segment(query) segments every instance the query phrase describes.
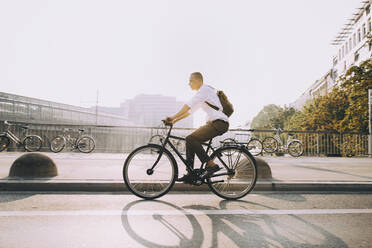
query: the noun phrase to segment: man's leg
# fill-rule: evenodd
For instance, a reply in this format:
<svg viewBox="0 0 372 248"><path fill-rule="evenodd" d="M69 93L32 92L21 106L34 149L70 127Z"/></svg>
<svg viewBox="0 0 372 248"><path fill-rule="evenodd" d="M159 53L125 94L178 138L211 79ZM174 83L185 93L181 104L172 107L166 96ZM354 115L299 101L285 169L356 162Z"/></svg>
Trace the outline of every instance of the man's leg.
<svg viewBox="0 0 372 248"><path fill-rule="evenodd" d="M186 138L186 155L187 161L193 162L195 155L196 154L202 163L206 163L210 165L214 165L213 161L211 161L209 157L203 148L202 143L207 141L213 138L226 132L228 129L229 124L225 122L221 121L216 121L214 122L209 122L205 125L201 127L188 136Z"/></svg>
<svg viewBox="0 0 372 248"><path fill-rule="evenodd" d="M202 145L203 142L205 142L218 135L217 131L214 129L212 125L208 123L208 124L205 125L196 130L192 133L186 137L186 158L190 165L192 165L194 160L195 154L198 156L199 160L203 163L205 163L210 160Z"/></svg>

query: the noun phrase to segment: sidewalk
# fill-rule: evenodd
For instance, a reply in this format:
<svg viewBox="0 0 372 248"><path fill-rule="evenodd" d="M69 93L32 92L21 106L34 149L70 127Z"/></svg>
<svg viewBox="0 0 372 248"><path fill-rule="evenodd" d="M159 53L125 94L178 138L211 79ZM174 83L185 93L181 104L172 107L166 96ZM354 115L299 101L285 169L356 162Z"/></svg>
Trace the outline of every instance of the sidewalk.
<svg viewBox="0 0 372 248"><path fill-rule="evenodd" d="M0 155L0 191L9 191L13 190L24 191L86 191L103 192L126 191L122 176L122 167L127 154L119 154L97 153L88 154L74 153L42 153L49 157L56 163L58 170L58 176L46 179L32 179L25 180L14 178L7 178L13 161L25 153L2 152ZM290 157L260 157L268 163L271 169L272 175L272 179L259 180L256 185L255 191L315 191L319 192L346 191L363 191L372 192L372 158L341 158L307 157L294 158ZM177 182L173 189L175 191L188 191L186 190L198 191L209 190L206 185L199 187L189 185ZM183 165L180 165L180 176L184 173Z"/></svg>

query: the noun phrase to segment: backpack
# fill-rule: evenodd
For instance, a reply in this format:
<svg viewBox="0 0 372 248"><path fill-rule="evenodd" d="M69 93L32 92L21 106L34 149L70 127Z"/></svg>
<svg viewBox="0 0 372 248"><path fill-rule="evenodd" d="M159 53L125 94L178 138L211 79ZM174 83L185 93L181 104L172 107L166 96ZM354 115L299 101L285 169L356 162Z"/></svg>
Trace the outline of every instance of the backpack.
<svg viewBox="0 0 372 248"><path fill-rule="evenodd" d="M222 112L229 117L231 116L234 111L233 105L231 103L228 99L224 92L221 90L219 91L217 91L217 95L223 108ZM218 111L219 109L218 107L211 104L206 101L205 102L205 103L214 109Z"/></svg>

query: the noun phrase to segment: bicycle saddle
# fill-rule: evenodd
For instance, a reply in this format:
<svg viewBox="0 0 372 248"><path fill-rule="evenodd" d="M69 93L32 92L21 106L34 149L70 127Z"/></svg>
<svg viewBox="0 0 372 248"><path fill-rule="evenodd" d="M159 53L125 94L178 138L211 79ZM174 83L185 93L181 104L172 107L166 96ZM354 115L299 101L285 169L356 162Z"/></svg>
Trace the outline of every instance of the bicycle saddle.
<svg viewBox="0 0 372 248"><path fill-rule="evenodd" d="M77 129L81 132L84 132L86 130L82 129Z"/></svg>

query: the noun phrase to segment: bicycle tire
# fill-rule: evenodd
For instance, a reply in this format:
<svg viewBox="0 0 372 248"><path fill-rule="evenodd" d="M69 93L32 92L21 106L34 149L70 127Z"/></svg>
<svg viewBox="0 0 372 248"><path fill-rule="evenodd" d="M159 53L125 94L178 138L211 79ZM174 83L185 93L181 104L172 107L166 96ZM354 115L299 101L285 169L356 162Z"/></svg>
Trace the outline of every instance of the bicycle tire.
<svg viewBox="0 0 372 248"><path fill-rule="evenodd" d="M212 161L213 160L223 168L219 171L215 173L215 176L207 179L207 183L211 191L220 197L229 200L234 200L242 198L252 191L255 186L257 179L257 169L256 162L254 158L247 149L241 146L222 146L215 151L211 156ZM226 176L227 170L223 165L222 167L220 159L224 161L230 170L232 170L232 174Z"/></svg>
<svg viewBox="0 0 372 248"><path fill-rule="evenodd" d="M144 199L154 199L162 196L169 192L173 186L178 175L178 169L177 164L172 154L167 149L163 149L162 146L154 144L149 144L144 146L139 147L130 153L126 159L123 168L123 179L128 190L135 195ZM157 160L161 151L163 151L161 158L152 172L152 174L149 170Z"/></svg>
<svg viewBox="0 0 372 248"><path fill-rule="evenodd" d="M263 149L263 145L261 141L260 140L256 138L251 138L247 144L247 148L250 153L254 156L258 156L258 155L262 154Z"/></svg>
<svg viewBox="0 0 372 248"><path fill-rule="evenodd" d="M226 146L233 145L238 145L237 141L235 139L231 138L228 138L224 139L222 142L221 140L222 145Z"/></svg>
<svg viewBox="0 0 372 248"><path fill-rule="evenodd" d="M42 144L42 140L39 136L35 135L27 135L23 141L23 145L26 151L32 152L39 151L41 148Z"/></svg>
<svg viewBox="0 0 372 248"><path fill-rule="evenodd" d="M291 141L288 145L288 147L287 149L289 154L294 157L298 157L302 155L304 151L302 143L296 140L295 141Z"/></svg>
<svg viewBox="0 0 372 248"><path fill-rule="evenodd" d="M95 148L95 142L93 138L89 136L83 135L85 136L82 136L77 140L76 145L79 151L83 153L88 153L92 152Z"/></svg>
<svg viewBox="0 0 372 248"><path fill-rule="evenodd" d="M263 143L263 150L268 153L273 153L277 151L278 149L278 145L279 147L278 141L272 137L267 137L263 140L262 145Z"/></svg>
<svg viewBox="0 0 372 248"><path fill-rule="evenodd" d="M0 135L0 152L5 150L7 147L8 149L8 147L10 143L10 139L5 135Z"/></svg>
<svg viewBox="0 0 372 248"><path fill-rule="evenodd" d="M52 139L52 141L50 143L50 150L55 153L61 152L65 147L66 145L66 140L64 136L60 135L59 135Z"/></svg>

